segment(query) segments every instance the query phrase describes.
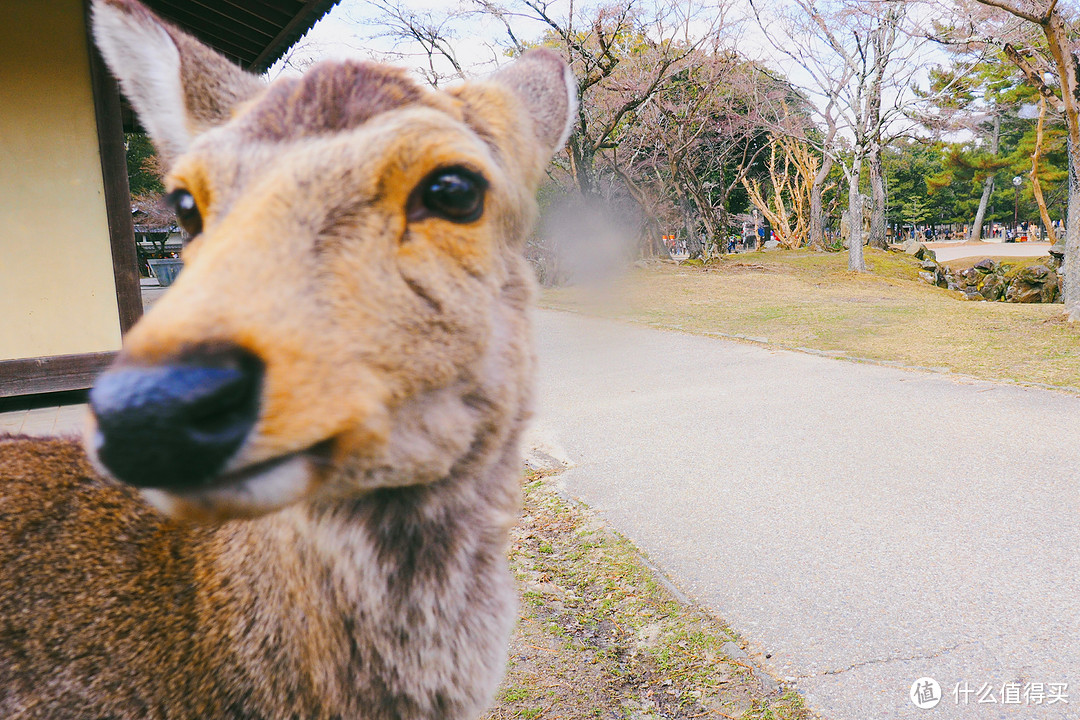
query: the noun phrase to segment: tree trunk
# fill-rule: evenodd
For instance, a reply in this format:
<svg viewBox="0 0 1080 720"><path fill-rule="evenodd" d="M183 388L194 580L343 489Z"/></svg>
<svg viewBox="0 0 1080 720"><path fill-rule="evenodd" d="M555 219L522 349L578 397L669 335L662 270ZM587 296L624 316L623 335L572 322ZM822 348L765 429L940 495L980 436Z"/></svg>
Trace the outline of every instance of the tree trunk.
<svg viewBox="0 0 1080 720"><path fill-rule="evenodd" d="M869 244L880 249L887 249L886 222L886 198L880 148L876 142L868 158L869 166L872 204L870 224Z"/></svg>
<svg viewBox="0 0 1080 720"><path fill-rule="evenodd" d="M1080 147L1076 146L1074 139L1070 137L1068 142L1069 156L1069 181L1068 204L1065 233L1065 251L1063 271L1064 298L1065 310L1069 321L1074 322L1080 321L1080 163L1076 157L1080 152Z"/></svg>
<svg viewBox="0 0 1080 720"><path fill-rule="evenodd" d="M1068 319L1072 322L1080 321L1080 80L1077 76L1076 58L1072 53L1067 31L1059 13L1054 11L1043 25L1043 30L1058 69L1068 137L1069 183L1068 206L1066 224L1064 275L1063 279L1065 309Z"/></svg>
<svg viewBox="0 0 1080 720"><path fill-rule="evenodd" d="M823 158L822 166L815 176L811 187L810 202L809 233L809 244L812 249L825 250L823 192L825 182L832 168L834 160L827 152Z"/></svg>
<svg viewBox="0 0 1080 720"><path fill-rule="evenodd" d="M683 216L684 230L687 236L686 246L690 259L706 259L705 248L693 222L692 215L693 202L684 194L680 197L680 209Z"/></svg>
<svg viewBox="0 0 1080 720"><path fill-rule="evenodd" d="M728 191L721 182L719 190L720 190L719 206L715 214L715 223L721 233L726 235L730 224L730 218L727 210L728 198ZM721 244L726 252L727 244L726 238L721 240Z"/></svg>
<svg viewBox="0 0 1080 720"><path fill-rule="evenodd" d="M592 198L596 196L595 170L595 158L587 140L583 140L580 134L574 133L569 140L569 146L571 151L572 169L582 198Z"/></svg>
<svg viewBox="0 0 1080 720"><path fill-rule="evenodd" d="M863 254L863 204L859 184L862 162L861 148L858 148L854 157L851 171L848 176L849 184L849 224L848 232L849 250L848 267L850 271L859 272L867 272Z"/></svg>
<svg viewBox="0 0 1080 720"><path fill-rule="evenodd" d="M990 175L984 182L984 187L975 219L969 237L969 241L982 241L982 228L990 199L995 185L994 175ZM1000 117L995 113L993 120L993 131L991 141L991 153L996 156L999 150L1000 128Z"/></svg>
<svg viewBox="0 0 1080 720"><path fill-rule="evenodd" d="M705 227L706 238L703 244L706 246L707 255L712 254L708 246L713 246L721 254L726 253L726 246L721 237L719 242L716 241L720 236L715 220L707 210L701 210L698 215L698 219Z"/></svg>
<svg viewBox="0 0 1080 720"><path fill-rule="evenodd" d="M1057 242L1055 231L1046 205L1038 175L1038 169L1043 141L1044 121L1046 113L1046 98L1040 95L1040 112L1037 124L1035 148L1032 157L1032 169L1030 174L1032 182L1032 189L1039 209L1041 220L1046 231L1048 240L1053 244Z"/></svg>
<svg viewBox="0 0 1080 720"><path fill-rule="evenodd" d="M985 180L984 187L980 202L969 236L969 241L981 241L982 237L982 229L988 205L989 200L994 188L994 177L992 175Z"/></svg>
<svg viewBox="0 0 1080 720"><path fill-rule="evenodd" d="M691 200L696 211L699 221L705 226L706 240L702 243L705 248L705 255L711 254L709 246L715 246L720 254L724 254L726 250L726 245L721 236L727 224L719 222L714 209L709 200L707 192L700 184L696 175L691 173L687 177L687 181L683 185L688 208Z"/></svg>

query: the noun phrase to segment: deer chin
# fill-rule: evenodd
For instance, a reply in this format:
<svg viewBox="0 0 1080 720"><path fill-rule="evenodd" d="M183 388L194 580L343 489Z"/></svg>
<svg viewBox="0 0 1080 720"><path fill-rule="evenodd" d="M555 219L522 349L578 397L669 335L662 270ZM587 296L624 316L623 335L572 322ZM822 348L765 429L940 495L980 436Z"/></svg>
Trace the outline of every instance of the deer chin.
<svg viewBox="0 0 1080 720"><path fill-rule="evenodd" d="M309 496L317 483L316 466L319 460L309 451L301 451L237 469L219 476L213 486L195 490L179 491L145 488L141 492L146 501L157 510L170 518L190 522L219 522L231 519L253 518L276 511Z"/></svg>

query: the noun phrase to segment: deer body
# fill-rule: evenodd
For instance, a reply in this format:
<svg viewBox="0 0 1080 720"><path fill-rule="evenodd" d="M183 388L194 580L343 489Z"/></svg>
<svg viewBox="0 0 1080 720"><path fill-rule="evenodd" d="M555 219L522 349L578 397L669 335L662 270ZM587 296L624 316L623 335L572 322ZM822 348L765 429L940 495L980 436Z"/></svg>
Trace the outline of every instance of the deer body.
<svg viewBox="0 0 1080 720"><path fill-rule="evenodd" d="M253 521L232 521L213 528L170 521L148 507L136 491L98 478L74 441L10 439L0 442L5 485L0 514L6 530L0 548L0 716L7 718L345 718L468 717L478 715L498 680L514 611L514 590L505 566L505 526L512 520L517 498L503 478L518 469L511 456L482 467L462 467L468 476L399 491L379 491L346 507L297 506Z"/></svg>
<svg viewBox="0 0 1080 720"><path fill-rule="evenodd" d="M0 437L0 718L466 718L478 715L499 682L514 611L514 591L506 560L507 536L518 506L519 438L529 413L533 359L527 313L533 285L520 251L535 212L533 195L549 156L563 143L574 103L565 65L548 51L532 52L491 78L439 94L417 87L399 71L365 63L324 63L304 77L264 85L130 0L94 0L95 39L171 170L166 182L180 221L192 236L177 283L128 335L119 358L93 389L86 454L74 441Z"/></svg>

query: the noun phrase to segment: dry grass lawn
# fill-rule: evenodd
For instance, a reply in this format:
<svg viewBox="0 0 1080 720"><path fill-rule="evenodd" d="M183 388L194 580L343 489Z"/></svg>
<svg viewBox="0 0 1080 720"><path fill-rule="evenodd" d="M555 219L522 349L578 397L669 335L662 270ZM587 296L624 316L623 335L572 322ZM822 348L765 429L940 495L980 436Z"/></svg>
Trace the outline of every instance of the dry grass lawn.
<svg viewBox="0 0 1080 720"><path fill-rule="evenodd" d="M962 301L959 293L928 286L918 280L919 262L901 253L867 250L868 274L853 274L846 270L846 254L782 251L743 254L702 267L665 265L635 270L603 291L572 287L543 291L541 303L543 307L583 312L690 331L738 336L783 347L812 349L844 357L901 363L910 366L946 370L976 377L1043 384L1076 390L1080 385L1080 331L1063 322L1061 305L1030 305ZM1020 263L1021 259L1007 258L1006 262Z"/></svg>

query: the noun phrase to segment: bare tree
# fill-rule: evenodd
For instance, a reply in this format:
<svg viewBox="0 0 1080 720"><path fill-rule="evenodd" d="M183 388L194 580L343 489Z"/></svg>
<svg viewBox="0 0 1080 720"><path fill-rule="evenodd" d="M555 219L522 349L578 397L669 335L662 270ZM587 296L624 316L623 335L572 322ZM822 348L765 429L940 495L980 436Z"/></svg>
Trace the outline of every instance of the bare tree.
<svg viewBox="0 0 1080 720"><path fill-rule="evenodd" d="M864 272L863 245L864 197L860 189L864 163L877 170L871 174L873 228L884 243L884 187L879 165L882 145L910 128L909 106L914 100L905 93L919 69L915 60L926 42L907 29L906 3L877 0L845 0L825 6L811 0L793 0L785 5L765 8L761 0L751 0L761 27L777 49L794 61L808 79L805 88L826 128L821 151L842 167L848 185L848 224L849 270ZM817 237L821 221L821 202L811 197L811 233ZM815 179L819 191L830 169L824 161Z"/></svg>
<svg viewBox="0 0 1080 720"><path fill-rule="evenodd" d="M807 235L809 214L807 210L810 201L811 187L818 171L819 159L807 144L790 136L778 136L771 139L768 170L772 191L771 198L764 192L759 180L743 178L743 182L751 201L770 222L776 240L786 247L794 249L802 245Z"/></svg>
<svg viewBox="0 0 1080 720"><path fill-rule="evenodd" d="M790 109L802 101L789 84L719 43L719 39L707 50L699 49L687 57L673 79L635 111L635 120L621 133L617 147L603 156L606 168L620 177L636 197L644 187L654 187L653 198L666 196L688 235L688 250L692 257L707 257L715 251L725 252L724 239L730 230L729 196L768 150L770 128L782 128L785 134L796 134L789 124L809 122L807 114ZM704 229L704 242L698 229Z"/></svg>
<svg viewBox="0 0 1080 720"><path fill-rule="evenodd" d="M821 114L826 127L820 146L822 159L820 166L811 182L808 225L809 231L808 243L811 248L819 250L825 249L825 230L823 200L823 193L826 182L835 164L835 154L826 150L835 146L837 131L836 97L830 94Z"/></svg>
<svg viewBox="0 0 1080 720"><path fill-rule="evenodd" d="M472 0L475 12L495 18L506 28L510 51L521 50L520 34L514 31L514 21L524 18L542 23L549 30L541 42L560 51L571 65L575 75L580 102L574 130L569 141L570 171L581 194L589 198L600 193L597 163L601 153L615 148L627 129L636 119L635 111L665 86L680 69L685 59L713 36L715 27L724 21L721 8L706 8L703 3L686 0L668 0L647 5L637 0L627 0L585 11L571 3L565 14L555 12L563 4L542 0L511 0L501 3L490 0Z"/></svg>
<svg viewBox="0 0 1080 720"><path fill-rule="evenodd" d="M414 67L433 88L447 82L464 78L467 74L458 58L456 47L458 42L458 26L464 14L457 10L442 11L414 10L403 0L365 0L365 5L373 14L366 24L375 24L379 29L370 39L385 38L393 42L394 50L384 54L389 59L403 62L420 58L420 64Z"/></svg>

